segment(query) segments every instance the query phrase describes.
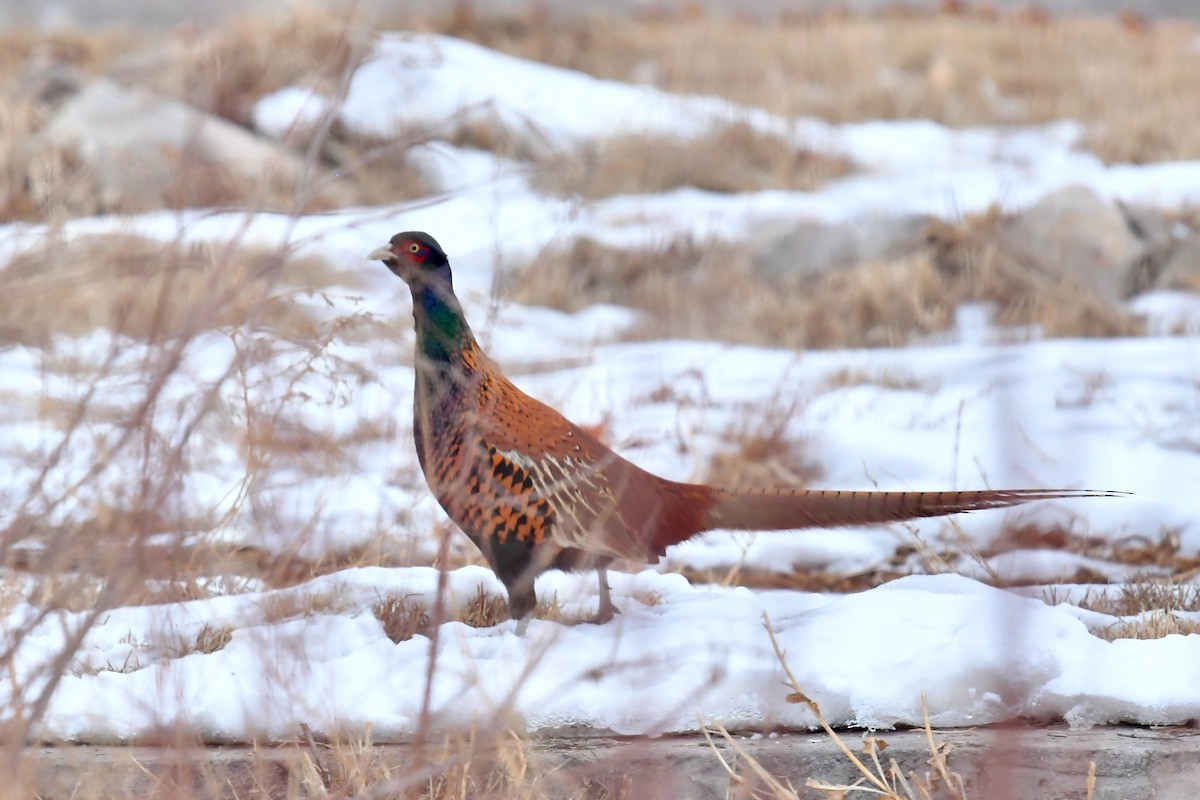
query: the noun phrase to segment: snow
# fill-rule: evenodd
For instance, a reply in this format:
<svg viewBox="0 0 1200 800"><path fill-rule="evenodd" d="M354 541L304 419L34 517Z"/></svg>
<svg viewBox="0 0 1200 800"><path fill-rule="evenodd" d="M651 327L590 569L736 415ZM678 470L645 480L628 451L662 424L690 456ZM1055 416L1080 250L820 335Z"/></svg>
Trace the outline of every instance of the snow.
<svg viewBox="0 0 1200 800"><path fill-rule="evenodd" d="M690 584L678 570L727 572L736 565L784 575L815 568L850 573L878 568L914 542L965 541L983 551L1013 522L1066 529L1103 542L1174 532L1184 554L1200 554L1200 350L1195 295L1160 292L1133 300L1154 335L1136 339L1005 342L978 307L962 310L959 335L911 348L803 353L699 341L622 342L638 313L597 306L572 313L495 303L495 282L546 246L586 237L630 249L684 235L746 242L765 221L804 218L836 222L917 211L949 218L996 203L1014 209L1069 184L1086 184L1106 197L1173 207L1200 199L1200 163L1110 167L1078 148L1078 125L956 131L923 121L832 126L815 120L787 120L711 98L679 97L525 62L447 38L394 33L383 38L340 102L294 87L261 101L254 116L259 128L279 137L333 113L350 131L391 138L414 128L437 132L475 113L553 148L568 149L624 132L686 137L737 121L854 159L860 171L815 191L717 195L691 190L577 203L538 194L515 163L434 140L414 150L440 194L412 205L336 211L310 217L195 211L70 221L62 236L117 230L172 240L291 246L361 270L364 286L326 292L333 315L366 312L394 328L394 336L367 342L336 339L318 359L263 332L246 342L217 331L188 342L150 415L152 430L170 444L210 400L225 404L221 418L196 427L192 468L177 496L185 517L223 520L213 533L164 533L179 542L209 539L314 559L382 541L417 565L432 563L442 514L423 487L411 445L412 335L404 286L363 256L402 229L428 229L449 250L464 307L483 343L521 386L583 424L603 424L608 441L647 469L684 481L727 443L727 432L781 398L802 398L787 431L808 440L829 489L938 489L1011 486L1089 487L1133 492L1130 497L1052 502L906 526L758 534L715 532L672 549L658 566L627 565L609 575L620 616L604 627L533 620L522 636L511 621L487 629L442 624L436 653L425 635L394 645L370 609L383 596L434 604L440 575L429 566L351 567L282 590L212 577L209 599L112 609L91 625L41 719L39 736L89 742L128 741L179 721L217 742L293 736L302 722L320 734L371 729L375 741L406 739L418 729L431 657L430 720L444 731L516 716L532 732L595 730L629 734L695 731L701 719L739 729L813 726L806 707L792 703L763 625L766 614L801 685L833 724L877 728L921 723L923 696L935 726L969 726L1022 717L1088 726L1113 722L1178 723L1200 717L1200 635L1108 642L1093 634L1119 620L1081 607L1085 589L1062 587L1057 606L1045 603L1042 586L1004 591L978 581L988 573L1041 584L1085 571L1131 581L1128 569L1092 556L1023 549L956 565L961 574L913 575L852 595ZM101 330L39 348L0 348L6 411L0 417L0 525L28 512L65 526L120 498L141 467L139 448L119 443L119 417L91 419L46 475L45 493L28 493L63 437L39 404L90 401L116 410L137 408L161 352ZM88 616L19 602L6 610L0 652L18 644L0 682L0 709L17 709L43 686L45 670ZM347 440L336 470L279 463L246 493L247 455L235 433L246 425L247 406L278 411L282 423ZM595 576L547 573L536 586L571 618L595 612ZM503 588L488 570L466 565L445 575L450 609ZM44 231L12 225L0 230L0 253L7 257L35 246ZM180 655L206 626L233 631L225 648ZM268 349L271 359L245 365L236 386L219 383L249 344ZM872 380L846 386L833 378L847 370L868 376L904 375L915 389ZM67 358L96 369L70 378L53 367ZM361 424L387 432L379 440L349 441ZM471 553L463 536L454 535L452 552Z"/></svg>

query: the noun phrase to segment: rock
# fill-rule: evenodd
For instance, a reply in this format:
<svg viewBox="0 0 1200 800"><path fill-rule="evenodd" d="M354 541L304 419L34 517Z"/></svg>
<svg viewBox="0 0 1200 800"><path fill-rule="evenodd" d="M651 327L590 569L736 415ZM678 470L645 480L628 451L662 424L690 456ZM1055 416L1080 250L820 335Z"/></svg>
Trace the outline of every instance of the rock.
<svg viewBox="0 0 1200 800"><path fill-rule="evenodd" d="M52 62L46 62L35 65L18 76L11 87L17 97L27 98L49 109L58 107L82 88L84 80L81 74L75 69L69 66Z"/></svg>
<svg viewBox="0 0 1200 800"><path fill-rule="evenodd" d="M1124 217L1127 225L1132 233L1141 241L1147 250L1158 252L1168 250L1174 246L1176 239L1172 234L1173 223L1162 209L1118 202L1117 207Z"/></svg>
<svg viewBox="0 0 1200 800"><path fill-rule="evenodd" d="M86 168L99 196L98 210L136 211L185 206L235 204L264 200L263 188L277 197L289 195L302 171L300 159L279 146L222 119L204 114L179 102L136 90L123 88L108 80L97 80L63 103L38 135L35 146L68 151Z"/></svg>
<svg viewBox="0 0 1200 800"><path fill-rule="evenodd" d="M762 274L771 279L800 274L817 274L870 261L895 258L915 252L924 247L932 218L920 215L869 218L851 224L831 225L807 220L764 227L758 238L754 258Z"/></svg>
<svg viewBox="0 0 1200 800"><path fill-rule="evenodd" d="M1133 231L1121 211L1104 201L1088 188L1073 185L1046 196L1031 207L1005 220L999 232L999 246L1004 253L1052 280L1069 279L1093 290L1097 297L1115 307L1125 295L1129 273L1145 254L1146 246Z"/></svg>
<svg viewBox="0 0 1200 800"><path fill-rule="evenodd" d="M1154 283L1156 289L1200 292L1200 234L1196 234L1176 244L1167 258Z"/></svg>
<svg viewBox="0 0 1200 800"><path fill-rule="evenodd" d="M1179 240L1173 233L1174 225L1165 212L1156 208L1118 203L1117 207L1122 213L1130 230L1143 244L1143 253L1125 274L1124 297L1131 297L1154 287L1167 263L1178 246Z"/></svg>

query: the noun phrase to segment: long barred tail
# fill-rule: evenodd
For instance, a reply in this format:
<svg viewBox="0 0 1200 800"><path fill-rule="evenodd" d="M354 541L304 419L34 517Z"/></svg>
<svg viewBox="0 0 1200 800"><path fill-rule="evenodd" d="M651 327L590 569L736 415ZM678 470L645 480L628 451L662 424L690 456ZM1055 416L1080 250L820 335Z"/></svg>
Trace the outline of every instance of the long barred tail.
<svg viewBox="0 0 1200 800"><path fill-rule="evenodd" d="M762 530L838 527L893 522L917 518L942 516L956 513L1008 507L1040 500L1125 496L1126 492L1095 490L1037 489L959 491L913 491L891 492L771 489L737 490L711 489L711 504L703 520L703 529Z"/></svg>

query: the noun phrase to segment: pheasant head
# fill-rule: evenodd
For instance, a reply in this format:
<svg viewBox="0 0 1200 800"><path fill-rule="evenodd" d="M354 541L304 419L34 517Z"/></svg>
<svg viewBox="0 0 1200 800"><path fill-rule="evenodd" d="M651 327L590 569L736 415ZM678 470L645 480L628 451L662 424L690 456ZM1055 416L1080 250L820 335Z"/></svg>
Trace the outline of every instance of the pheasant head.
<svg viewBox="0 0 1200 800"><path fill-rule="evenodd" d="M417 231L401 232L392 237L388 245L378 248L369 254L368 259L383 261L390 270L412 287L415 294L418 289L435 282L449 281L449 264L447 256L436 240L427 233Z"/></svg>
<svg viewBox="0 0 1200 800"><path fill-rule="evenodd" d="M464 316L461 306L454 293L449 262L445 252L433 237L424 232L410 231L394 235L388 245L372 251L367 259L383 261L391 272L405 281L412 293L419 354L429 361L444 362L453 359L464 351L475 347L474 338Z"/></svg>

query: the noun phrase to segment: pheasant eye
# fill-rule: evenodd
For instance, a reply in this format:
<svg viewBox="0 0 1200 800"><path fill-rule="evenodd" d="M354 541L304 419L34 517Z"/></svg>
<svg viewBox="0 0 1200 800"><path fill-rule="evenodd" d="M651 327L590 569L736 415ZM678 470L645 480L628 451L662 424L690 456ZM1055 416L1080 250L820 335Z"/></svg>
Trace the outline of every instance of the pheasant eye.
<svg viewBox="0 0 1200 800"><path fill-rule="evenodd" d="M411 253L416 254L420 252L421 248L420 244L414 243L410 243L408 248Z"/></svg>

